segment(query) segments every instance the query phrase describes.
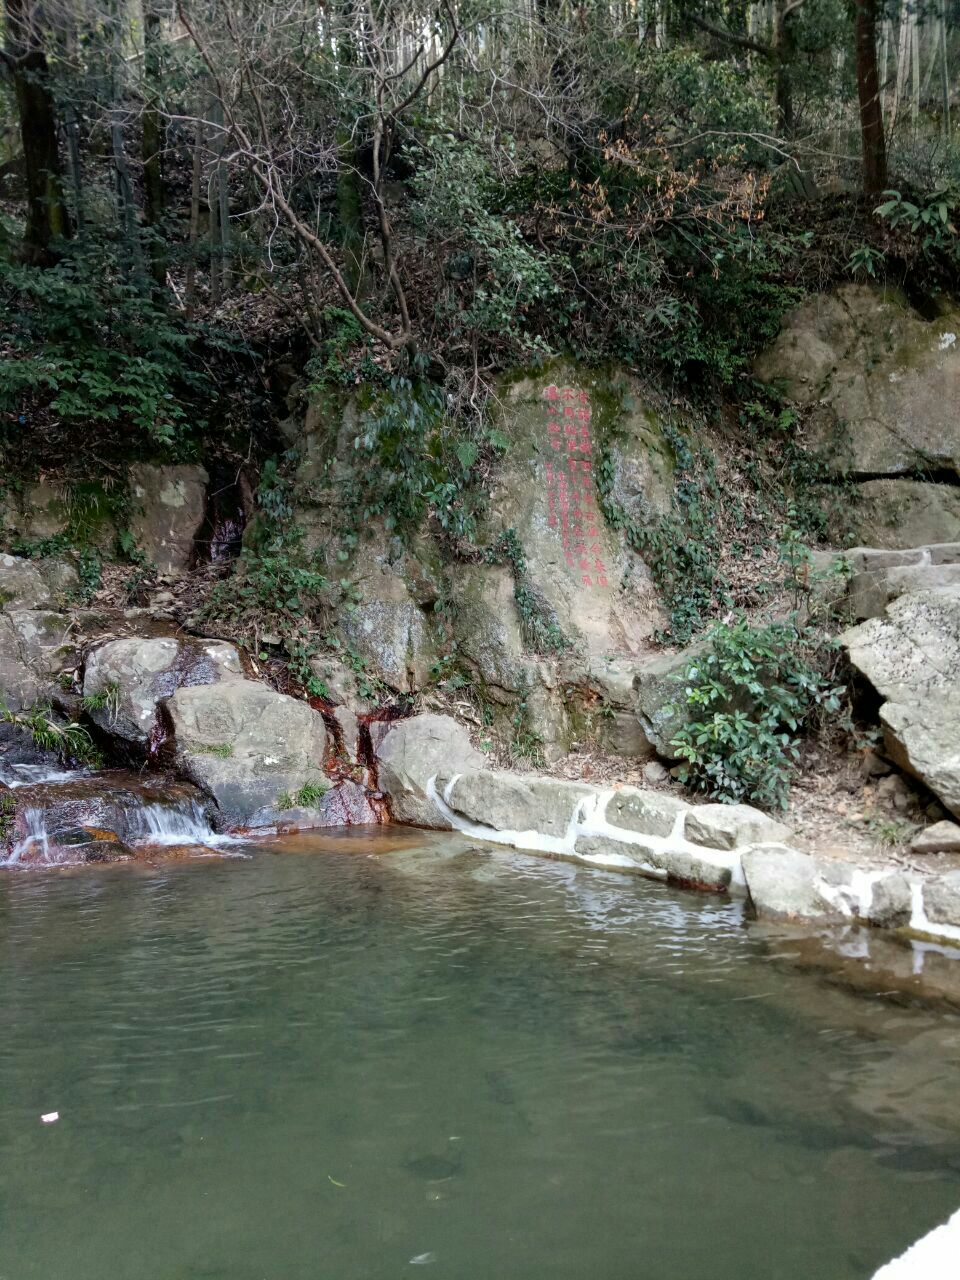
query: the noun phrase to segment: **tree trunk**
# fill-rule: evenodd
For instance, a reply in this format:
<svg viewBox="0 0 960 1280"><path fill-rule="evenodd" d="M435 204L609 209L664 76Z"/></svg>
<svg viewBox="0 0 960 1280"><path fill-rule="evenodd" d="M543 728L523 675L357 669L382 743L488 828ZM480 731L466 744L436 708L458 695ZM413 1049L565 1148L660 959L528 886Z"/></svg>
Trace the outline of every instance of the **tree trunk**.
<svg viewBox="0 0 960 1280"><path fill-rule="evenodd" d="M792 67L795 54L795 43L793 35L793 14L784 15L785 0L778 0L774 23L773 49L776 62L776 106L779 132L783 138L790 138L794 131L794 121Z"/></svg>
<svg viewBox="0 0 960 1280"><path fill-rule="evenodd" d="M145 218L151 233L149 245L151 272L156 283L162 287L166 280L166 254L162 227L165 201L162 166L163 131L160 115L161 49L160 32L160 17L155 0L144 0L144 106L142 122L142 150Z"/></svg>
<svg viewBox="0 0 960 1280"><path fill-rule="evenodd" d="M203 122L198 119L193 152L190 216L188 238L188 258L186 271L185 292L186 309L188 313L192 311L195 299L196 269L199 235L201 185L203 161L202 157L203 143Z"/></svg>
<svg viewBox="0 0 960 1280"><path fill-rule="evenodd" d="M941 100L942 124L944 139L949 142L951 134L950 107L950 84L948 62L948 53L946 7L947 0L940 0L938 20L938 31L939 53L941 76Z"/></svg>
<svg viewBox="0 0 960 1280"><path fill-rule="evenodd" d="M864 194L870 199L880 195L887 185L887 168L884 129L881 110L876 41L876 0L856 0L856 62L863 158L863 176Z"/></svg>
<svg viewBox="0 0 960 1280"><path fill-rule="evenodd" d="M30 31L31 21L24 0L6 0L6 62L11 71L18 111L27 191L27 217L23 249L25 260L38 265L50 265L56 258L56 240L70 235L70 218L64 198L58 146L56 107L50 87L46 56L36 32Z"/></svg>

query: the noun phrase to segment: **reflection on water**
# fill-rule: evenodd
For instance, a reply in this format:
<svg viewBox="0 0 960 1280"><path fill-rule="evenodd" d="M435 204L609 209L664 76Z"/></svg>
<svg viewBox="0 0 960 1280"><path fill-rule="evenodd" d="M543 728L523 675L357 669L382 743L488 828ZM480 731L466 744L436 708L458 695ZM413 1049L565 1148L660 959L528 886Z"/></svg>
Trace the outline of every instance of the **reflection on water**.
<svg viewBox="0 0 960 1280"><path fill-rule="evenodd" d="M247 861L0 877L0 1278L16 1280L386 1280L419 1265L460 1280L858 1280L960 1205L960 1020L852 996L770 963L767 942L744 928L739 905L502 851L490 856L460 838L396 832L273 840Z"/></svg>

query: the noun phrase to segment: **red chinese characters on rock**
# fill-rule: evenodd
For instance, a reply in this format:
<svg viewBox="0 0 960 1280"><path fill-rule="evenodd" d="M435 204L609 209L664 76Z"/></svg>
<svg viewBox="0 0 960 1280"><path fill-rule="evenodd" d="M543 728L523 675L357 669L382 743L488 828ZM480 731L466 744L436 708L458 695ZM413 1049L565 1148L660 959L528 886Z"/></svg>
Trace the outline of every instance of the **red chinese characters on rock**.
<svg viewBox="0 0 960 1280"><path fill-rule="evenodd" d="M550 384L543 393L547 419L547 437L546 486L549 525L560 534L567 566L579 576L583 587L608 587L607 572L603 558L593 480L593 444L591 430L592 414L588 392Z"/></svg>

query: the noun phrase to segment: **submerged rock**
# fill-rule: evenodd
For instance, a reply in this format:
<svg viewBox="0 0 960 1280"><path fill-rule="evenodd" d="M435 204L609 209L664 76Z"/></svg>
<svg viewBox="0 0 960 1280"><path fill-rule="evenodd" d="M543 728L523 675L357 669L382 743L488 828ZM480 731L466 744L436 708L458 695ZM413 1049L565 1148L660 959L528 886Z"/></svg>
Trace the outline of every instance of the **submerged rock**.
<svg viewBox="0 0 960 1280"><path fill-rule="evenodd" d="M258 811L273 808L282 794L295 795L303 785L321 778L327 737L322 716L309 705L249 680L231 679L216 685L181 687L164 702L171 721L178 770L214 798L225 825L244 826Z"/></svg>

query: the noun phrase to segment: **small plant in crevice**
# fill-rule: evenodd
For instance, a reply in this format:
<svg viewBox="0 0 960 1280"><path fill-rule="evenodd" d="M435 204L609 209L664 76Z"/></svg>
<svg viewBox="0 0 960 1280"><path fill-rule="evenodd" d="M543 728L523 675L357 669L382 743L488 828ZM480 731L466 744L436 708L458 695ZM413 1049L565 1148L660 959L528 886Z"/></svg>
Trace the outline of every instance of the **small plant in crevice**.
<svg viewBox="0 0 960 1280"><path fill-rule="evenodd" d="M320 778L314 781L305 782L295 793L283 792L278 795L275 806L279 811L287 811L297 807L306 808L315 807L331 787L328 780Z"/></svg>
<svg viewBox="0 0 960 1280"><path fill-rule="evenodd" d="M543 737L531 727L528 701L530 689L524 689L520 695L511 722L512 730L509 749L512 760L527 762L541 768L545 762L543 747Z"/></svg>
<svg viewBox="0 0 960 1280"><path fill-rule="evenodd" d="M112 720L116 718L119 708L121 696L121 689L119 683L115 681L110 681L93 693L84 695L81 700L81 705L85 711L107 710Z"/></svg>
<svg viewBox="0 0 960 1280"><path fill-rule="evenodd" d="M690 659L679 678L684 690L673 707L688 718L670 742L681 763L675 774L686 785L727 803L752 802L768 808L785 808L799 755L800 735L824 716L840 710L842 689L833 682L838 647L813 629L780 622L757 625L744 617L712 626L702 651Z"/></svg>
<svg viewBox="0 0 960 1280"><path fill-rule="evenodd" d="M0 703L0 722L7 723L27 733L37 748L57 753L62 761L98 765L102 763L102 758L87 729L78 723L72 721L64 723L55 718L52 708L46 704L40 704L15 712Z"/></svg>

